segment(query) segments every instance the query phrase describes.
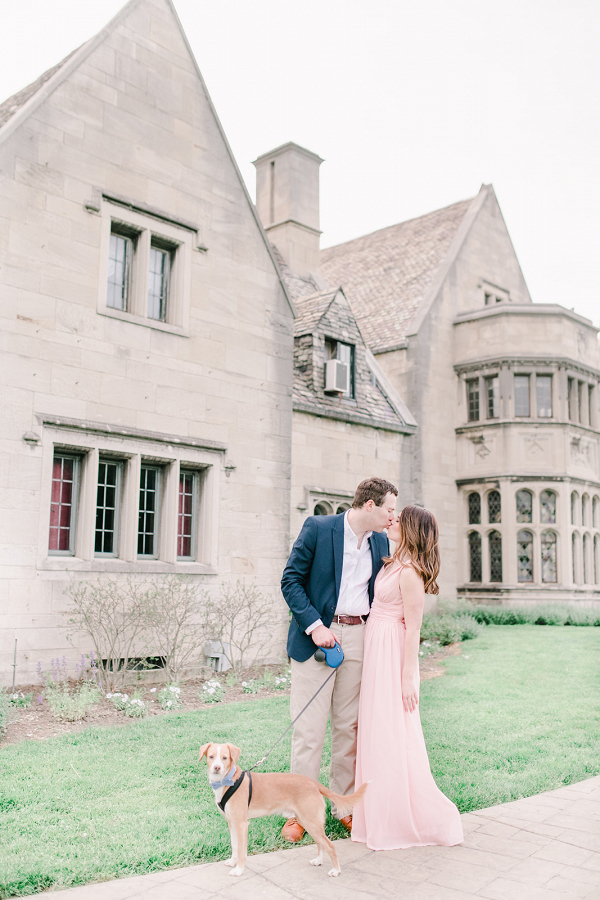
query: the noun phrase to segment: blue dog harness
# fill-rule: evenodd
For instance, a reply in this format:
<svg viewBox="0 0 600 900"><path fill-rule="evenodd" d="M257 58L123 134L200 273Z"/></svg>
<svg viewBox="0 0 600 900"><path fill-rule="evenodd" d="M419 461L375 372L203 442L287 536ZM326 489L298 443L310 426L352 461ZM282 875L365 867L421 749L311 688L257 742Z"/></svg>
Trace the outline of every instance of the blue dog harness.
<svg viewBox="0 0 600 900"><path fill-rule="evenodd" d="M218 782L211 782L211 787L216 791L223 787L227 787L227 789L218 803L218 805L223 813L225 812L225 806L241 785L245 775L248 774L249 784L248 807L252 798L252 776L250 771L243 770L238 778L234 781L234 777L236 767L234 765L233 774L231 772Z"/></svg>

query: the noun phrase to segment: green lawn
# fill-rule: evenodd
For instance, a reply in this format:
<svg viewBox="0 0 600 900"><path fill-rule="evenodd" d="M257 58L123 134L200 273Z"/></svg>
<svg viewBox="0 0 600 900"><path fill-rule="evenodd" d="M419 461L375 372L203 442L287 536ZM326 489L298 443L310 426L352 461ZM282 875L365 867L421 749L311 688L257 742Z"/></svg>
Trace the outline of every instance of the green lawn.
<svg viewBox="0 0 600 900"><path fill-rule="evenodd" d="M114 729L90 728L80 734L10 746L1 751L0 794L0 897L32 893L54 886L67 886L226 857L229 853L228 830L215 808L204 765L197 765L197 747L209 740L231 740L243 747L241 765L252 765L289 722L287 696L258 701L230 704L195 713L175 714ZM421 713L433 771L439 786L465 811L546 790L600 773L599 730L600 628L487 627L480 637L463 645L463 656L447 660L447 676L423 683ZM254 820L250 825L250 853L282 847L279 818ZM269 770L285 770L290 755L287 738L268 761ZM330 820L329 834L341 837L340 826ZM324 758L323 775L329 762Z"/></svg>

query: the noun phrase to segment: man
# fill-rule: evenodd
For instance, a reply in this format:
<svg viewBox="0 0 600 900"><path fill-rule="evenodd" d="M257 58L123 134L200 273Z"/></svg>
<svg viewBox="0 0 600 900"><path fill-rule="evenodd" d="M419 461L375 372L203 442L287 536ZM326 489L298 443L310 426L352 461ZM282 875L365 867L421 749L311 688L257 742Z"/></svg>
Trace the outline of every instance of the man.
<svg viewBox="0 0 600 900"><path fill-rule="evenodd" d="M291 715L294 719L332 672L325 663L315 661L314 656L317 647L333 647L336 639L344 652L344 660L333 677L294 726L292 742L291 773L306 775L318 781L327 720L331 718L332 746L329 787L343 796L354 791L357 725L365 624L373 598L375 578L389 550L387 536L381 532L393 522L398 491L394 485L376 476L363 481L357 487L351 510L335 516L312 516L307 519L292 549L281 583L283 595L292 613L287 646L292 668ZM295 842L302 839L305 830L293 817L285 823L282 833L287 840ZM349 832L351 828L352 815L340 819Z"/></svg>

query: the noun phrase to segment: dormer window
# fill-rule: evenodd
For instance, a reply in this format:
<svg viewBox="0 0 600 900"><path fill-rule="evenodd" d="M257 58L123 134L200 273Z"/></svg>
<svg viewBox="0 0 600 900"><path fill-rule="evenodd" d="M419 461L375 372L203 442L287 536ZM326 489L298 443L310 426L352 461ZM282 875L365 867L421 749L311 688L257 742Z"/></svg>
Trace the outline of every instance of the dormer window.
<svg viewBox="0 0 600 900"><path fill-rule="evenodd" d="M495 305L497 303L510 301L510 293L509 291L484 280L479 284L483 294L484 305L489 306Z"/></svg>
<svg viewBox="0 0 600 900"><path fill-rule="evenodd" d="M330 360L337 360L347 367L349 376L348 382L349 388L347 391L339 391L345 399L354 399L354 346L332 339L325 339L325 360L326 364Z"/></svg>

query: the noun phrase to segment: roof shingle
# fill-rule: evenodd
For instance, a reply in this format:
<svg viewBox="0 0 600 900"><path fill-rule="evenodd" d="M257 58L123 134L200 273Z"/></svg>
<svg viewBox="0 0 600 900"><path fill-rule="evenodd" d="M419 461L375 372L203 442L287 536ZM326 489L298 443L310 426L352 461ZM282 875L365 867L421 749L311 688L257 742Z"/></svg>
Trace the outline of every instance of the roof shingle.
<svg viewBox="0 0 600 900"><path fill-rule="evenodd" d="M376 354L400 345L405 339L408 328L430 283L446 255L453 239L472 201L465 200L423 216L385 228L367 235L321 251L321 272L329 285L342 285L367 345Z"/></svg>

